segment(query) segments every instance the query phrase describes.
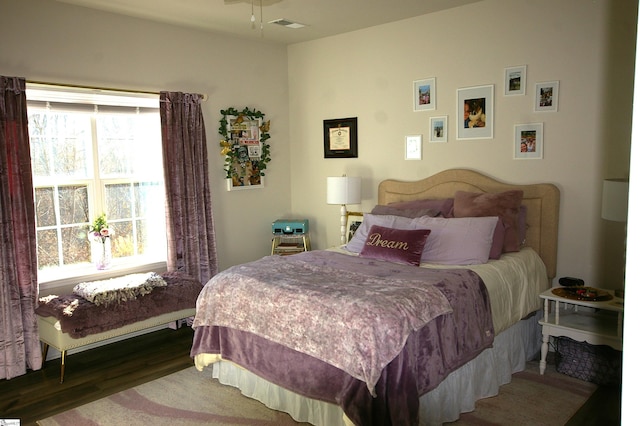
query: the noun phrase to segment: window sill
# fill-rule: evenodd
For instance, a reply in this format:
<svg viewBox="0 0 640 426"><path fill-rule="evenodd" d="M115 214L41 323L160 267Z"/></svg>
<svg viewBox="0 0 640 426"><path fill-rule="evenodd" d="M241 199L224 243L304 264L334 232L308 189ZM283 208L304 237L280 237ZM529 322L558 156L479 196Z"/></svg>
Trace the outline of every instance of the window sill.
<svg viewBox="0 0 640 426"><path fill-rule="evenodd" d="M39 271L38 275L39 287L39 297L54 294L60 294L71 293L74 286L80 282L84 282L108 279L132 273L153 272L161 273L167 271L166 261L157 261L159 262L139 263L134 264L126 262L120 264L116 263L108 270L97 270L91 265L85 265L63 271L53 272L44 271Z"/></svg>

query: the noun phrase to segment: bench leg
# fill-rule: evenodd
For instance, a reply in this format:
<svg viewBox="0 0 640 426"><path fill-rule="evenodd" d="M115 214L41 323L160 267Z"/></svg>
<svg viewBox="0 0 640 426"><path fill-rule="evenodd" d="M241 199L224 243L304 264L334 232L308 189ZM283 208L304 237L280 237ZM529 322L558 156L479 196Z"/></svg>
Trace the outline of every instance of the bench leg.
<svg viewBox="0 0 640 426"><path fill-rule="evenodd" d="M60 383L62 384L64 379L65 367L66 350L62 350L64 351L61 351L61 364L60 379Z"/></svg>
<svg viewBox="0 0 640 426"><path fill-rule="evenodd" d="M46 360L48 352L49 346L48 344L43 342L42 351L42 355L43 367Z"/></svg>

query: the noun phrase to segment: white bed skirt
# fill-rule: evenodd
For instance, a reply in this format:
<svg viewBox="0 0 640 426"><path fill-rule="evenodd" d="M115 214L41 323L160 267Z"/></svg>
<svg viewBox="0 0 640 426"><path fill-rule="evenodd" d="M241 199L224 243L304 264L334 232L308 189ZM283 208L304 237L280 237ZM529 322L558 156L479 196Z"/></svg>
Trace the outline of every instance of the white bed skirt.
<svg viewBox="0 0 640 426"><path fill-rule="evenodd" d="M538 354L541 344L541 328L537 322L541 317L541 311L534 316L517 323L496 336L493 347L485 350L477 357L452 373L435 389L420 398L420 425L436 425L457 420L460 413L473 411L477 400L497 395L500 386L510 382L512 373L524 370L526 362ZM220 383L238 388L246 396L261 402L271 409L287 412L297 421L310 423L319 426L331 426L350 423L338 405L306 398L271 383L229 361L224 361L213 363L213 378L218 379Z"/></svg>

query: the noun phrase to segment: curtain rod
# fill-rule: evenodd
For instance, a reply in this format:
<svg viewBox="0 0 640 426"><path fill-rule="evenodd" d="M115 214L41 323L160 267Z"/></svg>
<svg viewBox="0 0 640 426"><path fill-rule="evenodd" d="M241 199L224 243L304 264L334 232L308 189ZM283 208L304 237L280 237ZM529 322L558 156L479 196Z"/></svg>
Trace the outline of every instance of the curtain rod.
<svg viewBox="0 0 640 426"><path fill-rule="evenodd" d="M111 91L127 93L139 93L146 94L159 95L161 92L126 89L111 88L107 87L95 86L87 86L71 84L61 83L55 83L40 81L30 80L26 80L26 83L33 84L37 84L55 86L72 88ZM197 94L201 97L202 101L207 101L209 95L203 94Z"/></svg>

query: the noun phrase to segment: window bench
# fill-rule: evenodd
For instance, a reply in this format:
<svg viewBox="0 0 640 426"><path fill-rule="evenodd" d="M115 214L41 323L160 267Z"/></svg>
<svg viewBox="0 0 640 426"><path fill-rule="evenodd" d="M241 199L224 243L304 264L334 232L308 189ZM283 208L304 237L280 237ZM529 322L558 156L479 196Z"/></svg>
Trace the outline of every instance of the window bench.
<svg viewBox="0 0 640 426"><path fill-rule="evenodd" d="M125 301L114 302L110 304L95 304L75 294L45 296L40 298L36 313L38 317L39 337L43 344L43 361L45 361L49 346L59 349L61 356L60 384L64 381L65 365L65 358L68 350L78 348L117 337L124 336L194 316L196 300L203 286L198 280L183 274L174 272L161 274L168 285L154 288L150 293Z"/></svg>
<svg viewBox="0 0 640 426"><path fill-rule="evenodd" d="M64 382L65 360L67 351L110 339L134 333L138 331L144 330L190 317L195 315L195 307L164 314L118 328L80 338L73 338L69 334L62 332L59 321L54 317L45 317L38 315L39 336L43 346L43 362L45 362L49 346L53 347L60 351L61 357L60 384Z"/></svg>

